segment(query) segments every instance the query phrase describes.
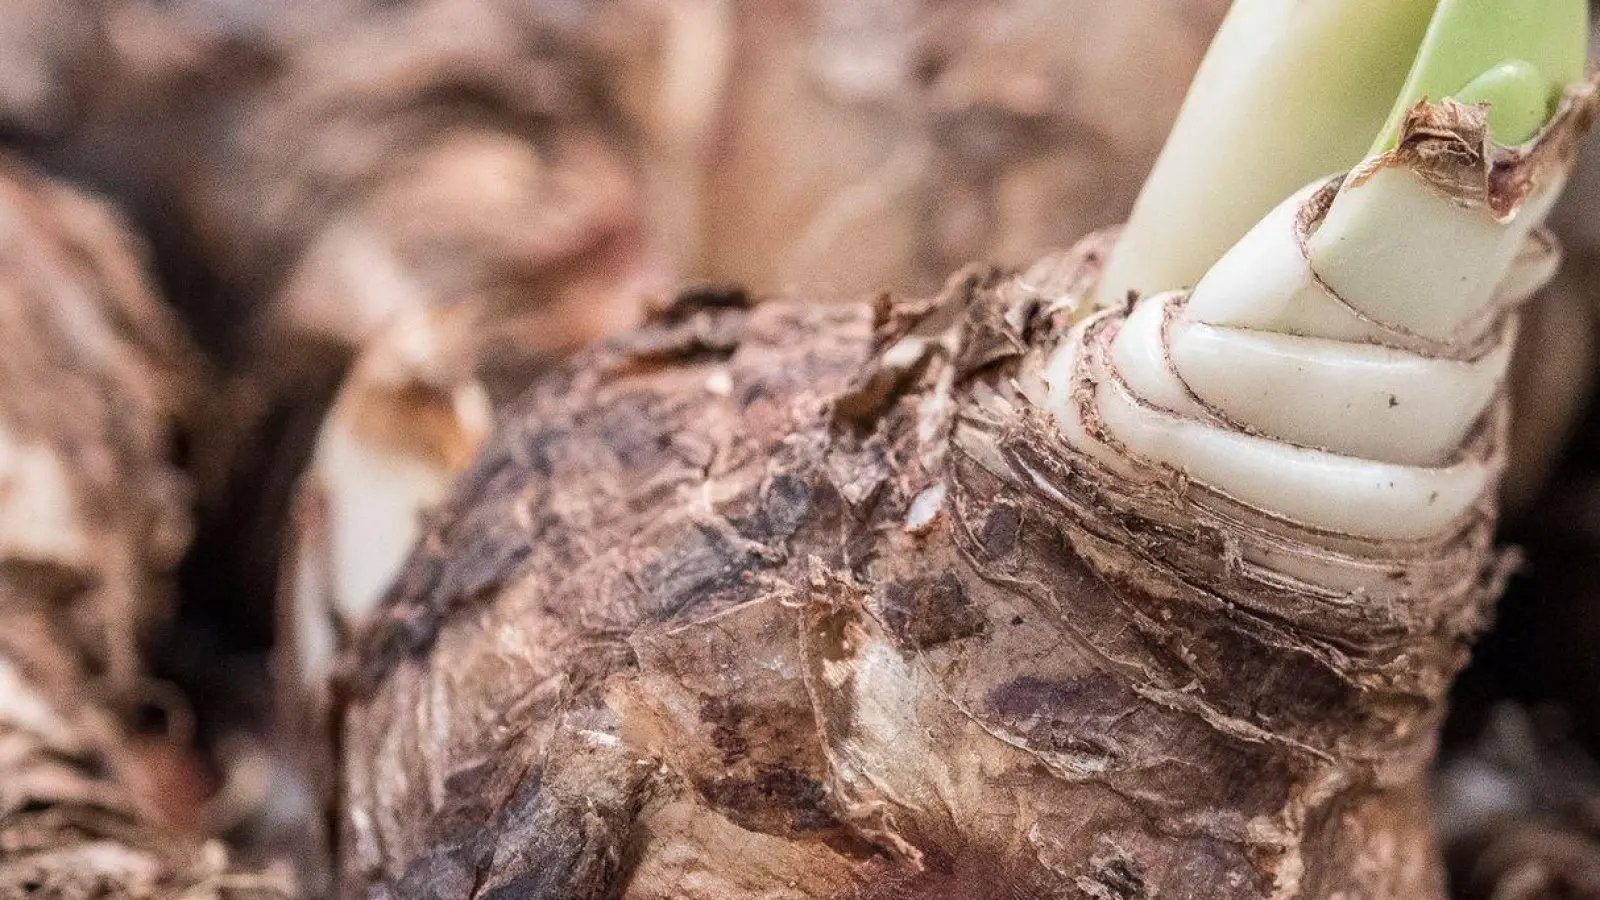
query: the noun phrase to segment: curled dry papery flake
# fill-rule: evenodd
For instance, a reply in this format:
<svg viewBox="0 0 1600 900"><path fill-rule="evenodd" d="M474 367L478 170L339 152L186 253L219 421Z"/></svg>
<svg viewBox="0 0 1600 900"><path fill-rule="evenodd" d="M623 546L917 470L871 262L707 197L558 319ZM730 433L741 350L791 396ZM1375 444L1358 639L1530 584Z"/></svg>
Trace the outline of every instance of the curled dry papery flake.
<svg viewBox="0 0 1600 900"><path fill-rule="evenodd" d="M283 880L232 872L223 849L172 828L199 801L198 777L167 761L183 757L159 740L135 736L123 726L128 703L150 699L137 651L139 635L162 620L169 577L188 539L186 483L169 457L181 433L197 370L193 356L144 279L134 244L110 210L7 159L0 166L0 362L0 776L0 897L113 898L287 896Z"/></svg>
<svg viewBox="0 0 1600 900"><path fill-rule="evenodd" d="M339 857L346 896L728 898L1165 896L1438 898L1443 895L1421 790L1446 692L1504 572L1486 521L1437 541L1325 547L1320 536L1211 511L1182 484L1127 483L1068 448L1049 419L1014 388L1054 337L1036 318L1050 307L1001 271L968 269L935 302L898 305L875 316L868 307L720 306L653 322L534 383L460 481L375 618L345 657L338 715L342 759ZM1287 558L1334 553L1392 573L1359 592L1341 591L1248 563L1230 547L1258 540ZM862 385L890 385L845 418L833 410ZM919 499L943 485L941 509L907 527ZM704 390L719 372L728 390Z"/></svg>
<svg viewBox="0 0 1600 900"><path fill-rule="evenodd" d="M402 315L368 344L345 380L319 432L310 464L297 489L283 586L286 642L283 672L295 688L321 693L335 653L350 634L365 628L436 505L443 500L453 478L466 469L487 434L496 409L511 403L526 385L551 365L540 322L512 317L475 303ZM654 311L657 320L677 327L660 331L661 342L655 346L636 345L624 365L647 367L693 353L732 350L737 336L708 314L715 309L744 309L752 300L740 290L708 287L685 293ZM728 392L725 373L712 372L702 389L709 395ZM526 513L518 500L512 514L520 521Z"/></svg>
<svg viewBox="0 0 1600 900"><path fill-rule="evenodd" d="M492 398L484 383L502 381L513 371L525 382L532 376L511 335L487 326L470 306L402 315L365 349L349 373L319 431L309 467L298 484L289 523L281 588L277 678L280 719L315 802L331 808L327 681L337 651L350 633L363 627L416 540L430 511L444 496L452 479L467 465L490 425ZM314 848L308 855L326 854L326 836L319 832L306 843L304 822L295 824L297 843ZM298 810L318 830L327 810Z"/></svg>
<svg viewBox="0 0 1600 900"><path fill-rule="evenodd" d="M1490 137L1487 104L1464 104L1449 97L1435 104L1423 99L1407 112L1396 148L1372 159L1350 175L1354 184L1360 185L1381 169L1393 166L1407 169L1463 206L1489 208L1502 222L1515 216L1529 197L1571 171L1581 138L1589 131L1600 72L1590 79L1567 88L1558 110L1538 135L1519 147L1501 146Z"/></svg>
<svg viewBox="0 0 1600 900"><path fill-rule="evenodd" d="M1490 206L1489 168L1484 162L1493 155L1486 104L1467 105L1450 98L1438 102L1420 101L1405 114L1396 148L1367 161L1351 175L1351 182L1358 187L1383 168L1394 167L1409 170L1426 182L1464 205L1473 206Z"/></svg>
<svg viewBox="0 0 1600 900"><path fill-rule="evenodd" d="M299 687L318 687L333 663L329 655L348 630L359 624L377 603L400 560L414 542L424 514L441 498L452 476L466 465L488 428L490 411L486 394L475 376L469 336L471 317L458 310L422 312L402 317L368 346L347 377L320 430L310 464L297 491L285 573L285 687L291 695Z"/></svg>

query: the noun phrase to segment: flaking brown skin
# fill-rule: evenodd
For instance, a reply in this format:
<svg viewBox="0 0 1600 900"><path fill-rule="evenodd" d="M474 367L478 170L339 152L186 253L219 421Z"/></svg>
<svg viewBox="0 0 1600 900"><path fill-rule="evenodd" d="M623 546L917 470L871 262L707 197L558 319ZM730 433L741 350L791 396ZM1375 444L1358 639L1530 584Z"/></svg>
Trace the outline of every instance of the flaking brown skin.
<svg viewBox="0 0 1600 900"><path fill-rule="evenodd" d="M1448 685L1506 569L1489 542L1492 513L1462 524L1416 590L1372 600L1296 591L1241 568L1216 517L1192 507L1183 479L1128 489L1073 454L1014 387L1099 268L1104 241L1091 241L1020 276L989 268L966 269L933 301L815 307L778 303L751 307L740 293L688 293L637 331L534 383L441 511L381 611L346 654L341 688L339 853L344 897L526 898L1210 898L1443 896L1421 791Z"/></svg>
<svg viewBox="0 0 1600 900"><path fill-rule="evenodd" d="M173 459L191 431L193 403L202 365L143 274L140 245L108 205L39 174L13 158L0 156L0 340L6 350L0 365L0 897L117 900L162 896L256 900L288 896L289 881L235 869L222 845L201 840L201 808L210 788L183 737L146 735L132 727L133 711L169 697L141 664L142 643L166 625L172 574L190 537L189 486ZM183 715L180 701L166 704L170 724Z"/></svg>

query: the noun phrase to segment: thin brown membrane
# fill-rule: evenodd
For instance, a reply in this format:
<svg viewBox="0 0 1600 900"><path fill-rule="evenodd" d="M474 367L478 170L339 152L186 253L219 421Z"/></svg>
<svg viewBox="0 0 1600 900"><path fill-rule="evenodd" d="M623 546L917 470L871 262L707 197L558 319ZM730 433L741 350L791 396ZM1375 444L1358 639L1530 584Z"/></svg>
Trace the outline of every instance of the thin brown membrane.
<svg viewBox="0 0 1600 900"><path fill-rule="evenodd" d="M1488 208L1502 222L1513 217L1529 197L1570 171L1577 154L1579 138L1589 130L1600 72L1566 90L1559 108L1538 134L1519 147L1500 146L1490 136L1487 115L1488 104L1465 105L1448 97L1437 103L1421 100L1406 115L1396 147L1364 165L1352 175L1358 186L1382 168L1394 166L1410 170L1453 201L1469 208Z"/></svg>

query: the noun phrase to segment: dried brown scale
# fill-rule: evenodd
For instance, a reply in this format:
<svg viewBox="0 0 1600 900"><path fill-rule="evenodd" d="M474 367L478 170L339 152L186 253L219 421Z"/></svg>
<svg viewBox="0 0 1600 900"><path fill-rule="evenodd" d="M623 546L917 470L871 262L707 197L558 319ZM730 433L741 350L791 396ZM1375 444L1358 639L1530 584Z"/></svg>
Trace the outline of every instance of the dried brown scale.
<svg viewBox="0 0 1600 900"><path fill-rule="evenodd" d="M1123 488L1071 452L1010 385L1049 340L1048 300L997 270L970 269L933 302L833 309L685 307L535 383L443 510L374 623L346 659L340 849L346 896L722 898L745 897L1099 897L1440 896L1421 791L1446 688L1503 572L1482 525L1436 548L1392 548L1394 566L1438 558L1389 594L1367 598L1307 595L1228 561L1223 520L1185 500L1186 484ZM1093 273L1093 252L1044 269L1053 288ZM699 343L706 332L737 334L737 347ZM709 394L707 379L726 373L733 390Z"/></svg>
<svg viewBox="0 0 1600 900"><path fill-rule="evenodd" d="M0 368L0 898L264 898L288 895L285 881L230 870L225 850L189 832L205 790L180 738L170 741L132 733L127 713L164 695L143 674L138 645L163 622L169 578L188 539L187 484L169 457L192 423L187 419L197 376L196 358L143 276L137 246L108 207L5 159L0 164L0 338L7 350Z"/></svg>
<svg viewBox="0 0 1600 900"><path fill-rule="evenodd" d="M48 568L83 584L78 639L97 669L125 688L134 677L140 628L154 624L164 612L166 582L189 540L188 485L168 460L191 435L194 391L204 369L142 273L138 245L105 205L33 173L14 159L0 157L0 228L4 228L4 297L0 313L7 351L0 363L0 408L11 453L42 454L55 462L48 472L14 454L9 460L12 504L27 496L63 499L68 507L15 507L64 517L7 523L0 550L16 561ZM63 494L53 484L30 496L28 480L43 475L64 478Z"/></svg>
<svg viewBox="0 0 1600 900"><path fill-rule="evenodd" d="M62 584L48 575L13 570L0 577L0 672L6 693L0 709L0 897L116 900L181 896L195 900L267 900L294 896L293 883L283 872L253 873L231 867L225 848L172 825L173 804L200 800L186 784L158 781L162 749L134 739L108 710L75 640Z"/></svg>
<svg viewBox="0 0 1600 900"><path fill-rule="evenodd" d="M1421 100L1405 115L1397 148L1372 159L1357 175L1354 183L1362 183L1383 167L1405 167L1461 205L1489 207L1503 221L1514 215L1537 187L1571 171L1581 140L1591 127L1595 80L1569 87L1557 113L1542 133L1520 147L1502 147L1491 142L1486 115L1488 104L1465 105L1448 97L1436 104Z"/></svg>
<svg viewBox="0 0 1600 900"><path fill-rule="evenodd" d="M193 162L172 179L200 261L218 274L236 310L227 325L234 372L204 464L204 539L196 556L223 578L208 591L239 598L232 616L251 625L262 642L295 486L329 402L360 348L397 320L457 307L486 312L489 324L475 340L511 345L519 367L537 364L634 322L640 297L663 277L644 243L640 197L626 128L607 104L587 41L597 9L565 20L566 4L433 1L407 4L324 3L323 26L297 30L294 12L265 16L273 37L263 48L273 63L265 73L222 97Z"/></svg>

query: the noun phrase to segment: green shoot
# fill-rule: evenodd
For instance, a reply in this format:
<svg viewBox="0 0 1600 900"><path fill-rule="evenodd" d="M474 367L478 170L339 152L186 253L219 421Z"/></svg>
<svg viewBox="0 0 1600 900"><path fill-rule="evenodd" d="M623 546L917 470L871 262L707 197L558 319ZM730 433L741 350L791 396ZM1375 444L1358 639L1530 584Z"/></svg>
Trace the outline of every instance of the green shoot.
<svg viewBox="0 0 1600 900"><path fill-rule="evenodd" d="M1352 167L1362 159L1401 91L1438 3L1433 0L1236 0L1198 73L1179 118L1118 243L1098 291L1101 302L1115 302L1129 290L1150 294L1191 286L1268 211L1311 180Z"/></svg>
<svg viewBox="0 0 1600 900"><path fill-rule="evenodd" d="M1453 97L1463 102L1488 102L1491 134L1499 143L1515 145L1531 139L1553 115L1565 87L1585 77L1588 13L1586 0L1440 0L1404 87L1371 154L1375 155L1394 148L1406 111L1421 100Z"/></svg>
<svg viewBox="0 0 1600 900"><path fill-rule="evenodd" d="M1455 94L1454 99L1467 104L1484 103L1488 105L1488 116L1491 135L1502 144L1517 145L1533 138L1548 121L1559 101L1560 87L1552 92L1550 82L1531 64L1519 60L1503 62L1481 75ZM1386 143L1390 139L1387 134L1383 138Z"/></svg>
<svg viewBox="0 0 1600 900"><path fill-rule="evenodd" d="M1548 122L1566 86L1584 78L1588 32L1585 0L1237 0L1205 60L1167 145L1144 188L1096 292L1100 303L1114 303L1131 290L1147 295L1191 286L1280 201L1314 179L1352 168L1367 156L1392 148L1406 112L1424 97L1488 103L1491 135L1502 144L1524 144Z"/></svg>
<svg viewBox="0 0 1600 900"><path fill-rule="evenodd" d="M1424 99L1488 104L1490 135L1502 144L1567 141L1584 126L1582 115L1553 120L1565 88L1583 78L1587 45L1586 0L1430 0L1410 6L1289 0L1240 0L1207 59L1176 130L1102 281L1100 300L1113 301L1130 288L1146 295L1112 331L1087 318L1056 351L1044 378L1065 438L1113 466L1128 457L1166 467L1235 501L1317 529L1376 540L1425 540L1448 536L1494 489L1494 456L1472 442L1504 385L1515 333L1504 311L1526 301L1552 276L1558 252L1533 234L1557 198L1570 157L1511 157L1509 182L1526 191L1508 212L1477 201L1486 159L1427 160L1439 180L1420 177L1418 161L1406 156L1361 169L1362 177L1344 179L1330 206L1320 206L1327 179L1395 146L1407 113ZM1231 217L1259 203L1273 208L1241 226ZM1293 177L1264 197L1262 182ZM1214 243L1235 240L1220 256Z"/></svg>

